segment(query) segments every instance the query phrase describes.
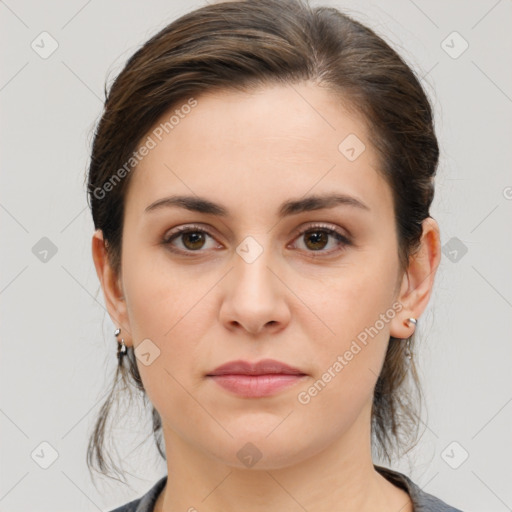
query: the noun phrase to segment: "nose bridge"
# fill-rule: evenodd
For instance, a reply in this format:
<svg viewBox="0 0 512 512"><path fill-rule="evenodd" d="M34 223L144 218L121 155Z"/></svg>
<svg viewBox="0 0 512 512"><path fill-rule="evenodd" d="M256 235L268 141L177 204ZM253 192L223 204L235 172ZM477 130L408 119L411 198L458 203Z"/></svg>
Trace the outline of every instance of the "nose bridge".
<svg viewBox="0 0 512 512"><path fill-rule="evenodd" d="M287 317L287 309L283 300L283 285L275 274L275 269L277 260L270 247L271 236L253 236L249 235L244 238L236 248L233 260L234 267L226 288L221 312L222 320L229 325L236 323L253 333L259 332L265 325L282 326Z"/></svg>
<svg viewBox="0 0 512 512"><path fill-rule="evenodd" d="M239 243L236 249L234 276L235 286L242 289L242 299L247 293L257 295L258 300L266 300L265 295L272 295L276 291L273 290L275 277L271 271L273 258L270 241L271 236L258 236L257 240L255 236L248 235Z"/></svg>

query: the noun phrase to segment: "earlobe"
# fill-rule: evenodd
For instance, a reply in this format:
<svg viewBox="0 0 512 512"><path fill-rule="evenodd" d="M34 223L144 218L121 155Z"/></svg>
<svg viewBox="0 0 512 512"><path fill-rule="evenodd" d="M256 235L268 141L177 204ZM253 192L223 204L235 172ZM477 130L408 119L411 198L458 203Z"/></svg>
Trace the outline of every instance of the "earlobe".
<svg viewBox="0 0 512 512"><path fill-rule="evenodd" d="M124 337L127 346L131 345L130 334L126 305L119 277L116 275L111 266L109 260L102 231L96 230L92 238L92 255L97 275L101 285L105 301L105 304L112 321L116 327L123 329Z"/></svg>
<svg viewBox="0 0 512 512"><path fill-rule="evenodd" d="M404 274L400 291L397 299L403 307L399 314L392 320L390 327L391 336L402 339L406 339L414 333L415 325L409 318L418 319L426 308L432 292L435 275L441 258L439 228L436 221L429 216L422 223L423 230L419 248L416 253L411 256L407 270Z"/></svg>

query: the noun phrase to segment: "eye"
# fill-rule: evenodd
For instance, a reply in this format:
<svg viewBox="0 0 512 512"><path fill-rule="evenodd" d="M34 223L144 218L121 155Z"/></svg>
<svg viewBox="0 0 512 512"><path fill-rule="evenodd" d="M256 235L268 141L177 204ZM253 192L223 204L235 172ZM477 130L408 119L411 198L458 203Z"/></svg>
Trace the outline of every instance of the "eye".
<svg viewBox="0 0 512 512"><path fill-rule="evenodd" d="M336 229L328 225L320 224L316 224L296 233L294 239L305 240L305 251L312 253L320 253L323 255L329 255L343 250L352 243L349 238L342 234ZM206 242L208 238L214 240L213 236L201 227L192 225L187 225L177 228L161 241L172 251L180 254L189 255L194 252L198 253L206 252L201 249L208 249ZM324 250L331 240L334 249ZM174 241L179 241L183 247L176 247Z"/></svg>
<svg viewBox="0 0 512 512"><path fill-rule="evenodd" d="M304 244L307 252L319 252L323 254L331 254L345 249L345 247L351 245L351 241L345 235L341 234L338 230L334 229L328 225L318 224L307 227L307 229L300 231L297 235L297 239L306 241ZM324 250L329 244L329 238L332 240L331 246L334 245L334 249L328 250Z"/></svg>
<svg viewBox="0 0 512 512"><path fill-rule="evenodd" d="M163 244L168 245L170 250L177 253L184 254L192 252L205 252L199 250L204 248L205 242L207 238L214 239L208 232L198 226L188 225L186 226L182 226L178 228L165 238L162 242ZM176 240L180 241L183 247L184 248L177 248L172 244Z"/></svg>

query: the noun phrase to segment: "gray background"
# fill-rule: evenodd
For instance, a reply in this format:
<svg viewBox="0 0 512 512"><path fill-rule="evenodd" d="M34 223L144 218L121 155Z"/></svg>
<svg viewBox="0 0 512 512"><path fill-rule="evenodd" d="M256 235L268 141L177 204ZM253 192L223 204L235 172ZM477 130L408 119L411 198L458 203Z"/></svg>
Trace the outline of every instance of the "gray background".
<svg viewBox="0 0 512 512"><path fill-rule="evenodd" d="M95 489L84 462L87 438L115 366L114 326L106 312L92 261L90 245L93 228L83 183L93 129L101 111L105 79L112 80L139 45L170 21L205 2L197 1L122 1L76 0L44 2L8 0L0 3L0 67L1 149L0 218L2 232L0 290L2 336L0 382L0 511L104 511L142 495L167 470L147 436L150 424L143 411L133 408L116 431L132 487L101 480ZM421 374L427 404L421 441L409 457L391 466L406 473L426 491L467 512L512 510L512 387L511 383L512 281L512 172L512 2L508 0L450 1L403 0L372 2L329 1L315 3L335 5L370 26L393 45L419 75L435 106L437 131L442 153L432 214L440 223L443 255L431 303L419 322ZM45 30L59 43L56 52L44 59L30 46ZM59 455L49 468L41 468L52 454L47 442ZM40 252L49 245L48 238L58 252ZM454 59L466 40L470 47Z"/></svg>

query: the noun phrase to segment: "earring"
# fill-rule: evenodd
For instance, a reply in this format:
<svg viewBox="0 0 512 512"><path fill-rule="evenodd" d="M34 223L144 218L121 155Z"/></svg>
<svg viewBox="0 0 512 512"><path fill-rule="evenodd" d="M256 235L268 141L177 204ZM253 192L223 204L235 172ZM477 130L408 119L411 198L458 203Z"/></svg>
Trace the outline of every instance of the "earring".
<svg viewBox="0 0 512 512"><path fill-rule="evenodd" d="M127 348L124 342L124 339L121 339L120 343L118 340L118 346L117 355L119 362L120 366L122 364L123 356L125 356L127 352ZM116 337L120 335L121 329L117 328L114 334Z"/></svg>
<svg viewBox="0 0 512 512"><path fill-rule="evenodd" d="M411 342L410 337L405 339L406 343L405 356L410 360L412 359L411 344ZM417 324L417 319L416 319L412 317L408 319L409 323L414 325L415 327Z"/></svg>

